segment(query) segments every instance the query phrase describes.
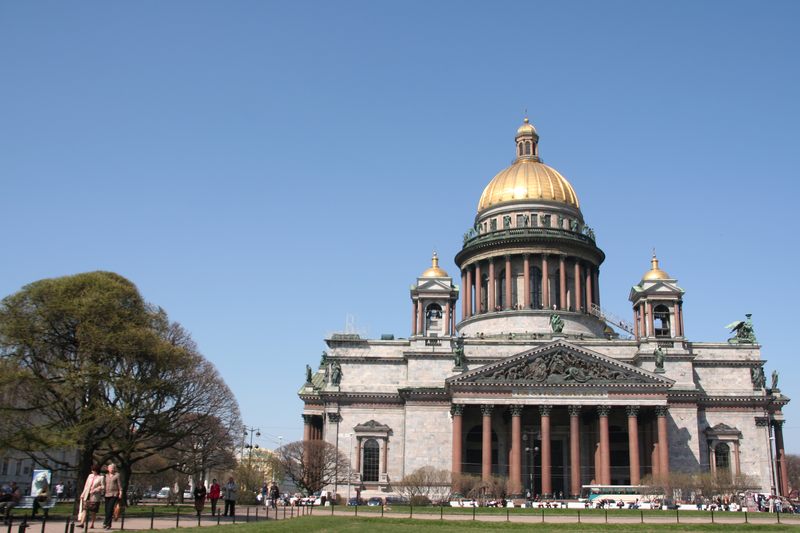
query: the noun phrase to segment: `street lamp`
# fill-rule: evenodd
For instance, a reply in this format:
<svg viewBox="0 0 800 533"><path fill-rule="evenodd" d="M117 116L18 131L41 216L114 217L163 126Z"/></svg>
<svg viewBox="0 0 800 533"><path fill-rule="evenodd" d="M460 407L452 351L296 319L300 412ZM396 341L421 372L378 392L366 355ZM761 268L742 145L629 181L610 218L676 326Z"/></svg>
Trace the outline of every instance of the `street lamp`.
<svg viewBox="0 0 800 533"><path fill-rule="evenodd" d="M535 441L532 437L530 440L530 446L525 446L525 451L530 453L529 470L529 492L533 497L535 494L534 476L535 470L535 458L539 451L539 447L535 445ZM528 434L522 435L523 441L528 442ZM533 437L533 434L530 435Z"/></svg>
<svg viewBox="0 0 800 533"><path fill-rule="evenodd" d="M348 468L348 487L347 504L349 504L351 492L352 476L352 460L353 450L352 439L354 435L353 433L346 433L341 436L350 439L350 450ZM338 436L337 441L338 443Z"/></svg>
<svg viewBox="0 0 800 533"><path fill-rule="evenodd" d="M259 428L244 426L244 436L246 440L249 432L249 444L242 446L248 449L248 469L251 466L252 452L253 449L260 449L258 444L253 445L253 437L260 437L261 435Z"/></svg>

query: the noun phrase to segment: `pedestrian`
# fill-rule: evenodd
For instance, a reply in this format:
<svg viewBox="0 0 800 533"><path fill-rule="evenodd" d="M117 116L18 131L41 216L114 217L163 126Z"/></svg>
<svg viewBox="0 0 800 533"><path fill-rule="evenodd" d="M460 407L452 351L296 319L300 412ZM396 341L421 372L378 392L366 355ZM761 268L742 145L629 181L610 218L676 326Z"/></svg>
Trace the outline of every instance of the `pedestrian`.
<svg viewBox="0 0 800 533"><path fill-rule="evenodd" d="M217 502L220 498L221 494L221 489L219 484L216 478L214 478L209 488L208 496L210 500L211 504L211 510L212 516L215 516L217 512Z"/></svg>
<svg viewBox="0 0 800 533"><path fill-rule="evenodd" d="M104 477L100 472L100 467L97 463L91 466L91 472L87 479L81 494L81 502L86 513L79 525L83 525L91 515L91 528L95 528L95 519L105 492L105 482Z"/></svg>
<svg viewBox="0 0 800 533"><path fill-rule="evenodd" d="M4 518L4 525L8 524L10 517L11 510L18 505L22 497L21 491L17 485L13 480L10 484L10 494L4 495L3 500L0 504L0 509L2 509Z"/></svg>
<svg viewBox="0 0 800 533"><path fill-rule="evenodd" d="M105 485L104 500L105 506L104 529L107 530L111 529L115 511L115 507L118 503L122 495L122 488L119 474L115 464L112 463L107 466L107 474L105 477Z"/></svg>
<svg viewBox="0 0 800 533"><path fill-rule="evenodd" d="M65 496L67 499L75 497L74 496L74 490L71 479L69 480L66 485L64 491Z"/></svg>
<svg viewBox="0 0 800 533"><path fill-rule="evenodd" d="M224 516L235 516L235 505L237 494L237 487L233 477L229 477L228 481L223 488L224 508Z"/></svg>
<svg viewBox="0 0 800 533"><path fill-rule="evenodd" d="M197 513L198 518L200 517L202 512L207 494L207 490L204 483L204 480L200 480L202 481L196 485L193 491L195 509Z"/></svg>
<svg viewBox="0 0 800 533"><path fill-rule="evenodd" d="M61 482L56 485L55 489L57 498L59 501L63 499L64 495L64 486L63 482Z"/></svg>
<svg viewBox="0 0 800 533"><path fill-rule="evenodd" d="M277 501L280 495L279 489L276 483L273 481L270 491L270 495L271 505L273 509L277 508Z"/></svg>
<svg viewBox="0 0 800 533"><path fill-rule="evenodd" d="M265 507L269 507L268 498L269 490L266 480L261 487L260 497L260 501Z"/></svg>

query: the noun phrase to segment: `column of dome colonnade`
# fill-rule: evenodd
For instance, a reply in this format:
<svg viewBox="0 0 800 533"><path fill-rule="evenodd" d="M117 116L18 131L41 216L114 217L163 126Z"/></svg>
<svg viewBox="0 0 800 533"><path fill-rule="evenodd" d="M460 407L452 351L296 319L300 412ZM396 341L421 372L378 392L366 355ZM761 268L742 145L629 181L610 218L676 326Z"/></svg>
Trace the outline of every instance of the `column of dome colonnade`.
<svg viewBox="0 0 800 533"><path fill-rule="evenodd" d="M667 405L660 405L648 410L652 418L650 423L639 424L639 416L642 408L638 405L546 405L524 404L501 405L477 404L452 404L451 409L453 434L452 447L452 470L455 479L464 472L465 411L474 407L473 416L480 415L480 475L485 481L494 474L508 475L510 494L522 494L524 485L523 452L532 451L533 441L524 443L523 417L538 417L537 432L540 436L540 446L537 450L538 464L528 463L528 468L537 470L543 497L553 497L557 492L553 484L553 435L566 436L569 442L564 455L568 460L564 465L565 470L561 476L565 489L574 498L580 494L582 484L592 483L609 485L618 481L624 469L629 471L627 484L635 485L640 484L643 470L647 467L653 475L669 474L668 446ZM510 418L510 440L508 444L508 471L498 472L492 461L492 432L499 432L497 416L503 417L503 408L509 409L506 417ZM608 418L617 408L628 424L615 430L627 433L628 464L612 465L611 433ZM568 415L568 432L552 427L553 410L564 408ZM647 466L641 460L641 450L653 449L653 462ZM587 453L587 439L595 443L597 453ZM582 457L595 456L594 465L582 465ZM525 455L533 458L533 452ZM591 476L586 472L597 472Z"/></svg>
<svg viewBox="0 0 800 533"><path fill-rule="evenodd" d="M590 313L593 306L599 306L598 266L582 258L560 254L538 253L501 253L464 264L461 268L463 293L461 320L486 313L515 310L558 310L585 313ZM520 285L521 293L514 289ZM497 268L498 262L502 268Z"/></svg>

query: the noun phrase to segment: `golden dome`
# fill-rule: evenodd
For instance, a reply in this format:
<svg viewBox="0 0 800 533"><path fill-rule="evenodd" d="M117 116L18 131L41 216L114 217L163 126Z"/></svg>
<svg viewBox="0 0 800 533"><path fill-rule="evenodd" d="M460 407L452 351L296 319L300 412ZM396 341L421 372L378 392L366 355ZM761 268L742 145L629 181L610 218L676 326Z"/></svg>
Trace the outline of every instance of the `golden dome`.
<svg viewBox="0 0 800 533"><path fill-rule="evenodd" d="M432 278L449 277L446 271L440 268L439 265L438 254L434 251L432 258L432 266L426 270L422 273L421 277L426 278Z"/></svg>
<svg viewBox="0 0 800 533"><path fill-rule="evenodd" d="M481 196L478 207L479 212L492 206L506 202L525 200L542 200L560 202L576 208L580 207L576 193L570 183L556 170L532 158L519 158L509 167L498 173L487 186Z"/></svg>
<svg viewBox="0 0 800 533"><path fill-rule="evenodd" d="M530 121L526 116L523 121L523 125L518 128L517 133L517 137L525 135L538 136L537 132L534 126L528 122Z"/></svg>
<svg viewBox="0 0 800 533"><path fill-rule="evenodd" d="M645 273L642 279L643 281L664 280L672 279L667 273L659 268L659 262L654 252L651 261L651 269Z"/></svg>

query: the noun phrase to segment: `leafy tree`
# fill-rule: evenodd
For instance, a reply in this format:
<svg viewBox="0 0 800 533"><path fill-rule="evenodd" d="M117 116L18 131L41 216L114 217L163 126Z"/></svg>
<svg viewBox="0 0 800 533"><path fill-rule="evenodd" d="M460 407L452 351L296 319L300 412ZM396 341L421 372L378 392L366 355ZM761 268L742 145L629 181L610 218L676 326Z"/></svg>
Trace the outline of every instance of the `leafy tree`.
<svg viewBox="0 0 800 533"><path fill-rule="evenodd" d="M274 451L282 471L301 490L310 495L326 486L334 483L337 472L347 472L350 465L348 459L331 444L320 440L294 441L282 446Z"/></svg>
<svg viewBox="0 0 800 533"><path fill-rule="evenodd" d="M214 367L201 356L186 330L168 320L165 312L146 303L133 283L114 273L94 272L34 282L0 303L0 417L3 421L0 445L25 451L34 456L41 454L58 469L75 471L81 485L93 461L117 461L126 489L134 464L186 443L189 438L210 430L213 419L230 428L239 422L238 404ZM78 450L76 462L64 461L51 451L66 448Z"/></svg>
<svg viewBox="0 0 800 533"><path fill-rule="evenodd" d="M790 490L794 491L800 488L800 455L792 454L788 454L785 456L788 480L789 482Z"/></svg>

